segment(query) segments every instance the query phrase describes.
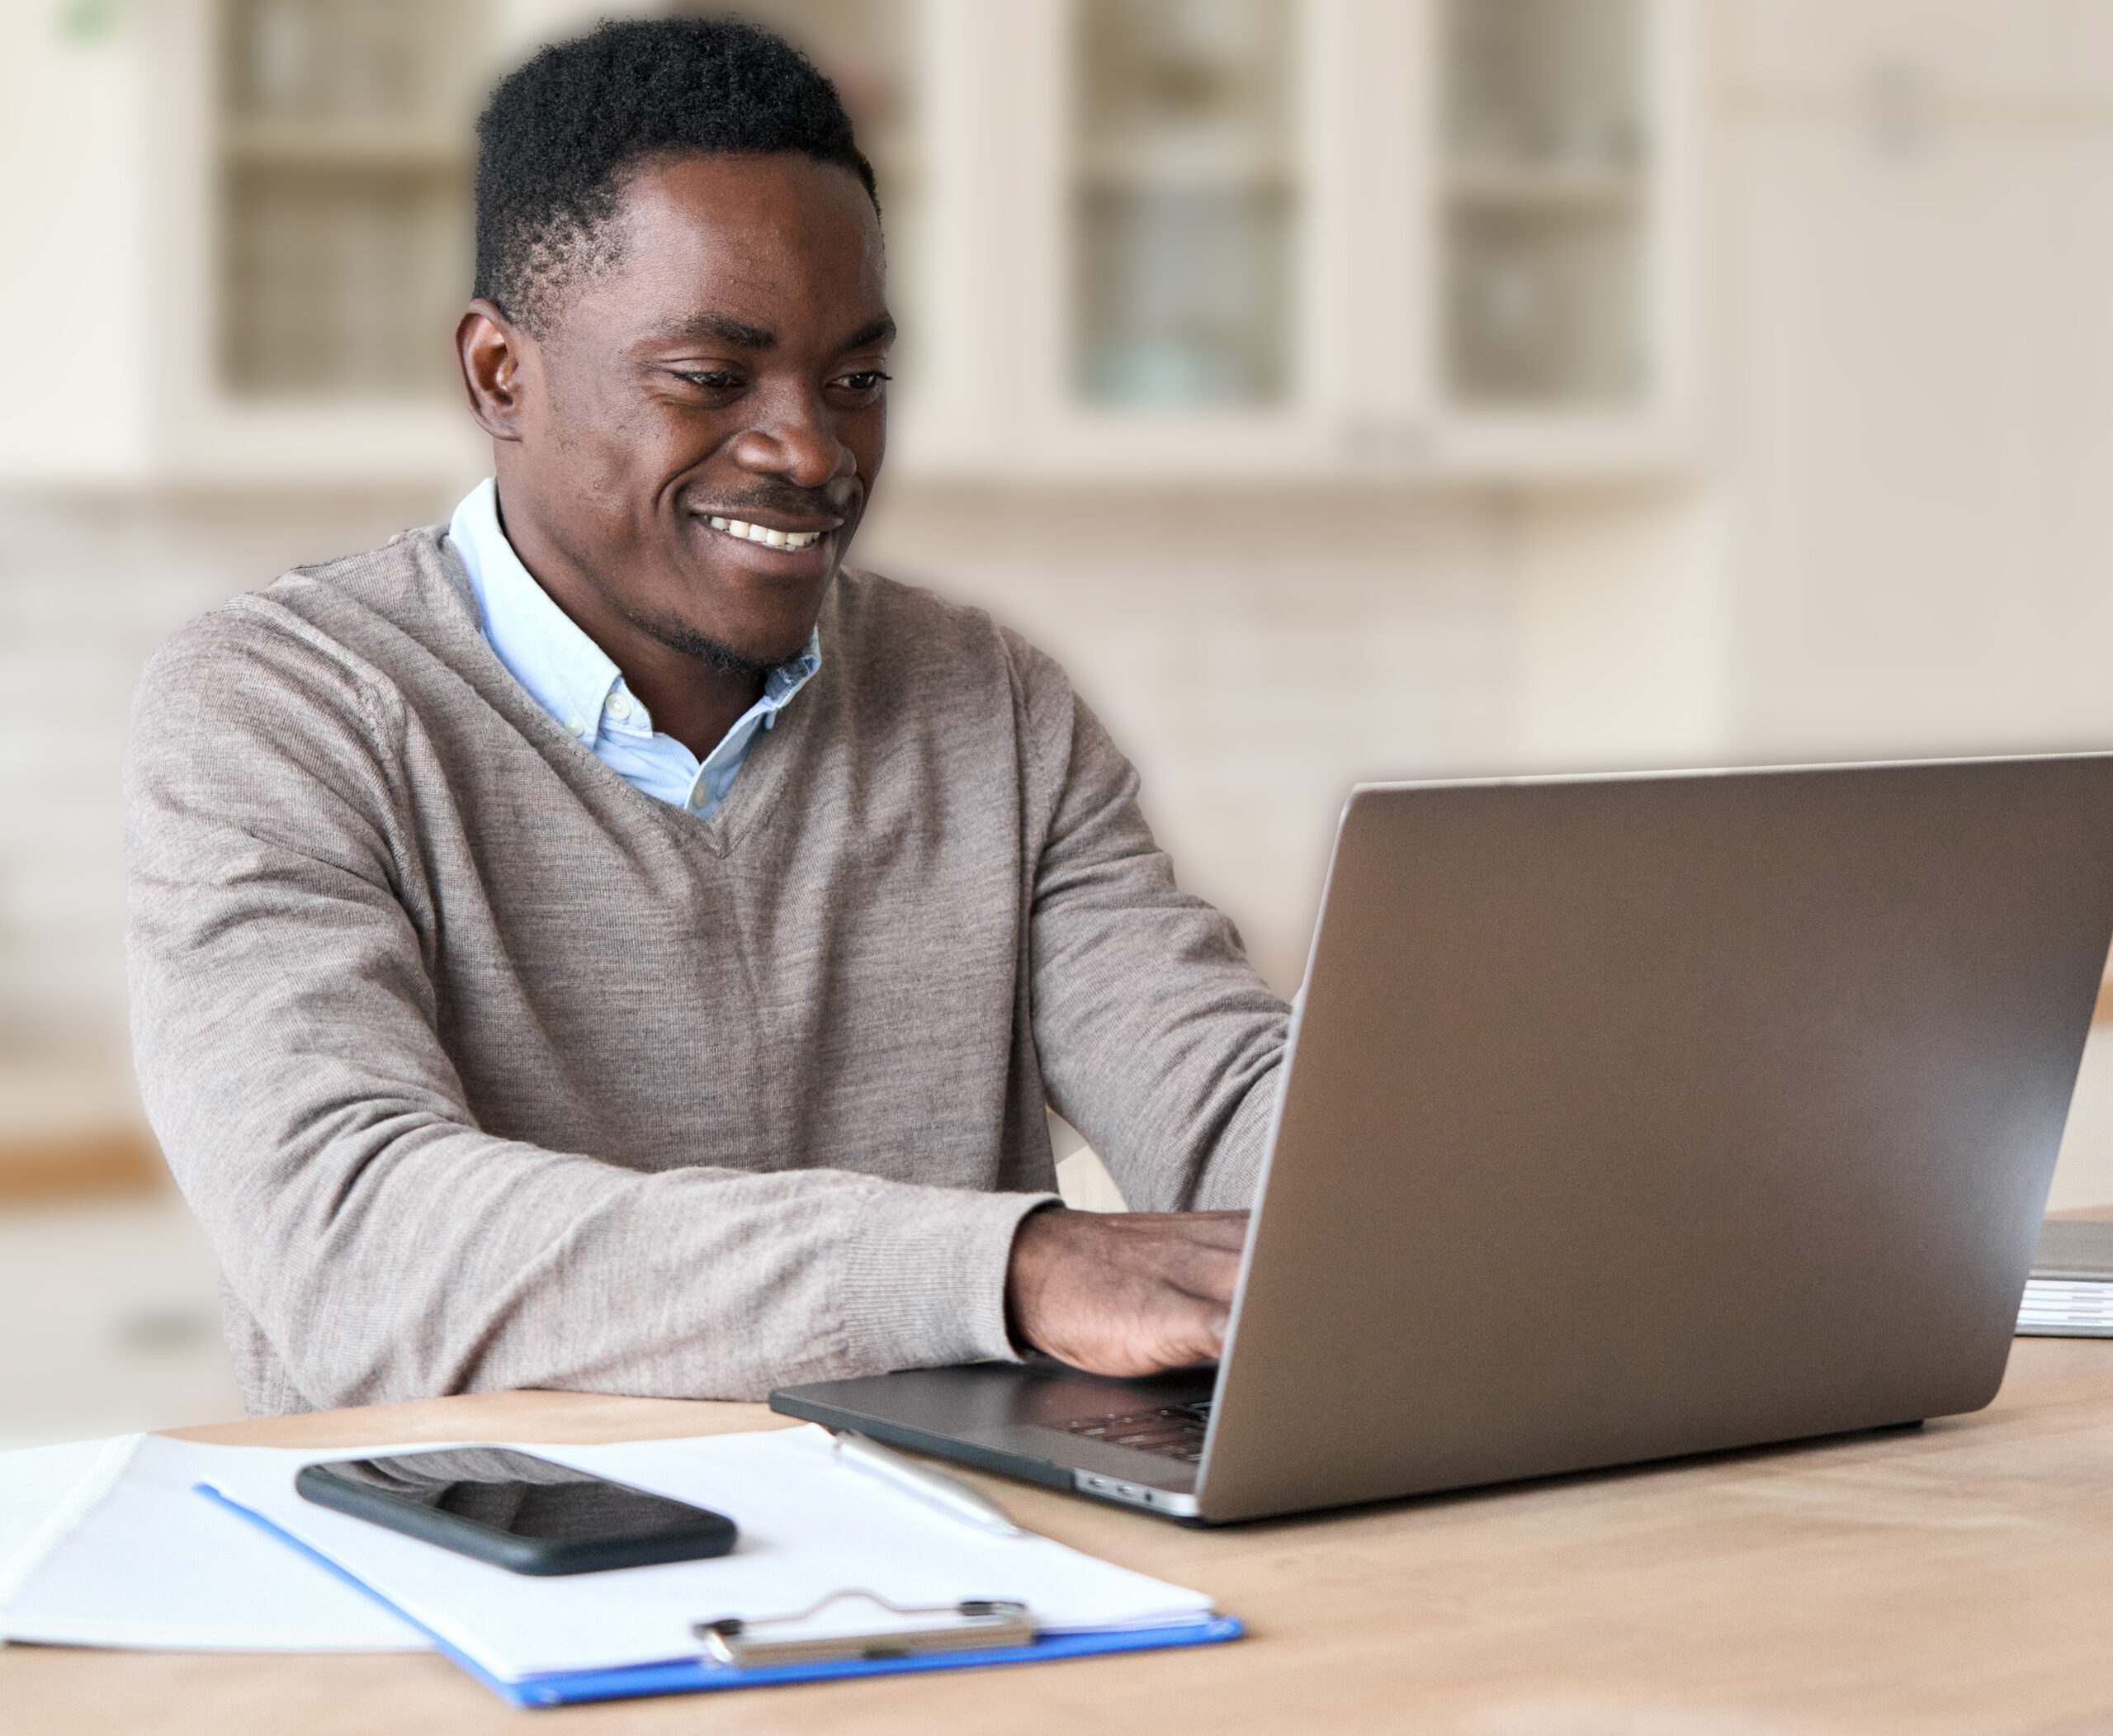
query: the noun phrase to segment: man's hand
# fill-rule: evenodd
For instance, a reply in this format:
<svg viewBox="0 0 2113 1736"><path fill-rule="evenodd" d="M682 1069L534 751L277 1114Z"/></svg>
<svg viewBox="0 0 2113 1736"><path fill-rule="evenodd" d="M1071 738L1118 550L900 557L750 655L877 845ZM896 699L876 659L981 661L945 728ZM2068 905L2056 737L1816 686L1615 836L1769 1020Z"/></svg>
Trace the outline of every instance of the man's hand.
<svg viewBox="0 0 2113 1736"><path fill-rule="evenodd" d="M1090 1373L1136 1377L1215 1360L1222 1352L1249 1215L1246 1212L1110 1214L1050 1207L1023 1219L1014 1242L1007 1281L1008 1317L1015 1341Z"/></svg>

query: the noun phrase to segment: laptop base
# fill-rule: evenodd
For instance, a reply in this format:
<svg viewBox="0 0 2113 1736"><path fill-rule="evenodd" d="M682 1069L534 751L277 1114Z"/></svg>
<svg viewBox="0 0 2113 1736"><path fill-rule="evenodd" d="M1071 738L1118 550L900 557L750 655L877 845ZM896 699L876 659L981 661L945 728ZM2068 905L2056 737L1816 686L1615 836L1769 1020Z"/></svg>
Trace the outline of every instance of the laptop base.
<svg viewBox="0 0 2113 1736"><path fill-rule="evenodd" d="M1132 1381L1096 1376L1040 1360L1021 1365L986 1363L808 1384L773 1392L771 1409L832 1428L850 1430L894 1445L1189 1524L1198 1524L1195 1464L1080 1435L1071 1425L1210 1400L1215 1383L1214 1368Z"/></svg>

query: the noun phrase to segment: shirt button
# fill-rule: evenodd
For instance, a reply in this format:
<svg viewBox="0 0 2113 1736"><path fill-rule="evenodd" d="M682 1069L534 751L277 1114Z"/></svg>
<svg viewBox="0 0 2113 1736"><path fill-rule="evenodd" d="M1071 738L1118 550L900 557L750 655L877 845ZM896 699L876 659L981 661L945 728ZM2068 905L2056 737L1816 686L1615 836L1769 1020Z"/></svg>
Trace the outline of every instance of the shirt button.
<svg viewBox="0 0 2113 1736"><path fill-rule="evenodd" d="M576 737L584 736L585 725L579 718L570 718L566 721L565 726L568 732Z"/></svg>
<svg viewBox="0 0 2113 1736"><path fill-rule="evenodd" d="M629 717L633 709L632 702L620 688L612 692L606 702L605 708L611 716L621 720Z"/></svg>

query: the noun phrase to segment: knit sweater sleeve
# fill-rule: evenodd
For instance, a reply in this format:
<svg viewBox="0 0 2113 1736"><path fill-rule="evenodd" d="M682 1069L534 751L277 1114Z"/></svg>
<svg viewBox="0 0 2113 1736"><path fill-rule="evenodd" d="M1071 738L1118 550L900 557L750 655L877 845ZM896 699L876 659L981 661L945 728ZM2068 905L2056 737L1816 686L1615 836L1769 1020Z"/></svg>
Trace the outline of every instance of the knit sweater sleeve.
<svg viewBox="0 0 2113 1736"><path fill-rule="evenodd" d="M1259 1178L1288 1024L1288 1009L1252 969L1231 921L1206 903L1181 892L1140 810L1138 776L1053 663L1020 641L1012 641L1035 788L1042 792L1044 829L1033 878L1031 964L1034 1038L1051 1104L1100 1155L1133 1210L1241 1209L1251 1204Z"/></svg>
<svg viewBox="0 0 2113 1736"><path fill-rule="evenodd" d="M130 952L136 1061L153 1127L220 1257L232 1305L255 1323L278 1368L243 1370L253 1406L323 1407L520 1386L678 1397L759 1398L778 1384L1012 1355L1004 1321L1003 1280L1017 1220L1049 1196L923 1187L826 1168L758 1174L701 1164L641 1174L596 1152L551 1150L487 1134L470 1112L443 1040L429 951L437 915L404 863L415 860L417 816L391 762L388 697L295 618L258 603L220 612L166 646L149 666L137 702L129 772Z"/></svg>

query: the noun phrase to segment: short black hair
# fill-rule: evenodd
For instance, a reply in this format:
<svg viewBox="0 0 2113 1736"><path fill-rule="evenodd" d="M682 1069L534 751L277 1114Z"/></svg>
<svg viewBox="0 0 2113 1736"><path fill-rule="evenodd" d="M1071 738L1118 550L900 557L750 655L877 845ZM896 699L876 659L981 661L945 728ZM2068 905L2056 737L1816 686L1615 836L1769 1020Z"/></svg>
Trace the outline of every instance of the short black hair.
<svg viewBox="0 0 2113 1736"><path fill-rule="evenodd" d="M609 232L629 177L652 160L691 154L798 153L852 171L878 207L873 172L855 143L851 123L834 88L804 54L782 38L746 21L675 17L605 22L585 35L547 46L500 83L477 124L479 153L475 185L475 295L533 333L546 330L563 287L580 273L615 263Z"/></svg>

